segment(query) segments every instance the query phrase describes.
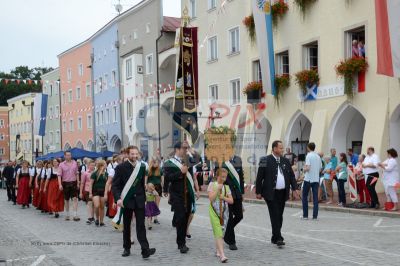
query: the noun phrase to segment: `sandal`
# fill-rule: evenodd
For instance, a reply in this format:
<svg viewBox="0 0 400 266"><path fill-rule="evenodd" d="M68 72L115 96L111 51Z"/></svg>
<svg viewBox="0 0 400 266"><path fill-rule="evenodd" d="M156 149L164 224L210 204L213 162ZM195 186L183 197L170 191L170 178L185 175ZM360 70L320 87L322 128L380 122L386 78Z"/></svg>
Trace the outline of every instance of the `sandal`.
<svg viewBox="0 0 400 266"><path fill-rule="evenodd" d="M226 263L228 260L229 259L225 257L221 257L220 259L221 263Z"/></svg>
<svg viewBox="0 0 400 266"><path fill-rule="evenodd" d="M220 254L219 253L215 253L215 256L219 258L220 258Z"/></svg>

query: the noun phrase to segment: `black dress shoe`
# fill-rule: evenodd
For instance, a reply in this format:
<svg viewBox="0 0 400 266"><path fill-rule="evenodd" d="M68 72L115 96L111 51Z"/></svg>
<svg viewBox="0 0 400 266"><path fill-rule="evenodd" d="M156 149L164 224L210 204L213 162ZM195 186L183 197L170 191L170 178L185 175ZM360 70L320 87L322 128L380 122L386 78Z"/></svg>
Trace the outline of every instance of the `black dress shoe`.
<svg viewBox="0 0 400 266"><path fill-rule="evenodd" d="M282 240L278 240L276 243L277 246L280 247L284 246L285 244L286 243Z"/></svg>
<svg viewBox="0 0 400 266"><path fill-rule="evenodd" d="M122 257L125 257L130 256L130 250L126 249L125 248L122 254Z"/></svg>
<svg viewBox="0 0 400 266"><path fill-rule="evenodd" d="M180 253L184 254L188 252L189 250L189 248L185 245L182 246L178 249L180 249Z"/></svg>
<svg viewBox="0 0 400 266"><path fill-rule="evenodd" d="M150 248L146 250L142 250L142 255L143 259L146 259L150 257L150 256L155 254L156 250L155 248Z"/></svg>
<svg viewBox="0 0 400 266"><path fill-rule="evenodd" d="M229 244L229 249L232 250L238 250L237 246L235 245L237 244L231 244L230 246Z"/></svg>

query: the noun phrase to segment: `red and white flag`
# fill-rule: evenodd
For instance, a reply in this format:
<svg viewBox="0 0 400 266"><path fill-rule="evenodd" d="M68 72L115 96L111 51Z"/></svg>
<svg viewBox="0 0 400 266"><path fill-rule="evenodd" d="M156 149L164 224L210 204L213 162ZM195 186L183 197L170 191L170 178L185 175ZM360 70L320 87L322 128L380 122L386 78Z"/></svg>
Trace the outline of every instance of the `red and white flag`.
<svg viewBox="0 0 400 266"><path fill-rule="evenodd" d="M399 19L400 11L400 0L375 0L377 41L377 46L378 64L377 73L393 77L400 77L400 17Z"/></svg>

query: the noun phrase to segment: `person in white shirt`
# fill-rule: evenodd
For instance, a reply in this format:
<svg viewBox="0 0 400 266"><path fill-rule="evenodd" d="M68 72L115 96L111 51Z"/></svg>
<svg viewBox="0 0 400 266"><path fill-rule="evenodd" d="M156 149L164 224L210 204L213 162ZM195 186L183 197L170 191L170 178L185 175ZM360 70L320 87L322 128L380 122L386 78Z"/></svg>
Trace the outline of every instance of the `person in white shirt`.
<svg viewBox="0 0 400 266"><path fill-rule="evenodd" d="M379 209L380 206L377 194L375 188L377 181L378 177L379 179L378 165L380 162L379 156L375 154L374 149L373 147L369 147L367 150L367 154L362 165L364 174L367 178L367 180L366 185L371 197L371 203L370 208L374 208Z"/></svg>
<svg viewBox="0 0 400 266"><path fill-rule="evenodd" d="M398 209L398 200L396 188L400 181L399 178L399 170L398 165L396 160L398 156L398 152L392 148L388 150L387 149L388 159L383 162L378 164L384 171L382 179L384 184L385 192L387 198L387 202L394 202L394 207L390 211L394 211Z"/></svg>
<svg viewBox="0 0 400 266"><path fill-rule="evenodd" d="M308 219L308 195L311 187L313 196L313 219L316 220L318 215L318 197L319 185L320 173L322 166L322 162L320 157L315 151L316 144L312 142L307 145L308 154L307 154L304 168L305 176L303 184L302 200L303 212L303 219Z"/></svg>

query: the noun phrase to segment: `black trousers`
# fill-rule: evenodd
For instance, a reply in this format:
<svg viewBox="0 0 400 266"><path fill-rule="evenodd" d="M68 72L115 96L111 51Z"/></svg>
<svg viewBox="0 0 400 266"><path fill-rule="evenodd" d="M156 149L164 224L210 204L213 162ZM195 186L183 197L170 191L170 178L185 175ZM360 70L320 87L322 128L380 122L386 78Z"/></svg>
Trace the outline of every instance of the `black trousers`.
<svg viewBox="0 0 400 266"><path fill-rule="evenodd" d="M123 248L129 250L131 247L131 224L133 213L134 212L135 213L136 221L136 230L137 238L141 247L142 251L144 250L148 250L149 248L149 244L146 236L145 219L145 209L143 208L136 208L134 209L124 208L123 217L123 224L124 228L123 233Z"/></svg>
<svg viewBox="0 0 400 266"><path fill-rule="evenodd" d="M186 244L186 237L188 221L191 212L189 208L185 207L183 202L174 202L172 204L174 212L174 217L173 217L175 224L177 233L177 237L176 242L179 248Z"/></svg>
<svg viewBox="0 0 400 266"><path fill-rule="evenodd" d="M7 193L8 199L9 200L13 201L15 204L16 200L16 195L15 186L14 182L7 181L6 184Z"/></svg>
<svg viewBox="0 0 400 266"><path fill-rule="evenodd" d="M375 173L373 173L369 174L367 180L366 185L368 190L371 197L371 207L375 207L379 202L378 196L376 192L375 187L377 183L378 182L376 182L372 184L371 183L374 178L375 177L379 178L379 173L377 172Z"/></svg>
<svg viewBox="0 0 400 266"><path fill-rule="evenodd" d="M229 207L229 216L224 237L224 241L229 245L236 244L234 228L243 218L243 207L242 200L240 199L235 199L233 204L232 205L228 205Z"/></svg>
<svg viewBox="0 0 400 266"><path fill-rule="evenodd" d="M275 190L274 195L274 199L272 200L266 200L269 212L272 229L272 234L271 241L276 242L274 241L283 240L283 238L281 234L281 230L283 222L283 214L285 206L285 201L286 193L285 189L281 189L283 190Z"/></svg>

